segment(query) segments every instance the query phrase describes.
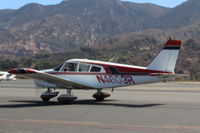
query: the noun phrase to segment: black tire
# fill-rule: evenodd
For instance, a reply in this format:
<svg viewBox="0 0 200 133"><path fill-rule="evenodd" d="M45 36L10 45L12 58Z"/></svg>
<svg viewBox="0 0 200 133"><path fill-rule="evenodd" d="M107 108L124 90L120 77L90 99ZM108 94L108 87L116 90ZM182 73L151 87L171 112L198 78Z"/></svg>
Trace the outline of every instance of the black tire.
<svg viewBox="0 0 200 133"><path fill-rule="evenodd" d="M43 102L49 102L50 98L42 98Z"/></svg>
<svg viewBox="0 0 200 133"><path fill-rule="evenodd" d="M95 99L98 101L103 101L105 99L103 97L99 97Z"/></svg>

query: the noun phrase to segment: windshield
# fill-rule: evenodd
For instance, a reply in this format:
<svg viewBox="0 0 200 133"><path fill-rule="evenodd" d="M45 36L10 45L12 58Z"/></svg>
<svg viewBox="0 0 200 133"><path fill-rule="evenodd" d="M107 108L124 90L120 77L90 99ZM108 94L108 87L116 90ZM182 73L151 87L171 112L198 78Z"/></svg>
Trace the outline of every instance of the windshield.
<svg viewBox="0 0 200 133"><path fill-rule="evenodd" d="M54 70L59 71L63 65L65 63L62 63L60 64L54 68Z"/></svg>

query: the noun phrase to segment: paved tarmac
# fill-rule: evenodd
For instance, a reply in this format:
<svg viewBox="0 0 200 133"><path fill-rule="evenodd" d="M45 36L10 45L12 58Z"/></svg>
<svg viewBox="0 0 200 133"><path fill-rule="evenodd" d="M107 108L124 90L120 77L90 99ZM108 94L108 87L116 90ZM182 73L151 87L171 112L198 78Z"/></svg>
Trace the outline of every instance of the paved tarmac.
<svg viewBox="0 0 200 133"><path fill-rule="evenodd" d="M102 102L97 102L92 98L92 94L96 91L76 90L72 92L80 98L72 104L61 104L57 102L55 97L50 103L43 103L40 99L40 94L46 89L34 89L35 87L31 80L18 80L16 81L7 81L0 82L0 133L64 133L62 132L71 133L200 133L200 82L196 82L192 83L188 82L175 82L150 84L121 88L117 88L107 100ZM64 93L64 90L61 90L60 94ZM110 90L105 91L109 92Z"/></svg>

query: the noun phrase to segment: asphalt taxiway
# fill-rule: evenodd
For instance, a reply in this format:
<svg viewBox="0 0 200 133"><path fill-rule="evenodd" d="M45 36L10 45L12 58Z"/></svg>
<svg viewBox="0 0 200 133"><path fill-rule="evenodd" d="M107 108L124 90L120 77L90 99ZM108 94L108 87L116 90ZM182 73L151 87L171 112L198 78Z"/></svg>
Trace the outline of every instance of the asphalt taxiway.
<svg viewBox="0 0 200 133"><path fill-rule="evenodd" d="M12 132L19 133L50 133L52 132L61 133L65 132L70 133L122 133L200 133L200 82L175 82L150 84L120 88L116 88L112 95L106 100L101 102L97 102L92 98L92 94L96 91L76 90L72 92L78 97L78 100L70 104L61 104L57 102L56 98L52 99L50 103L43 103L39 97L42 92L46 90L42 89L34 89L35 87L31 80L15 80L17 81L0 82L0 133L8 133ZM63 89L60 94L65 92ZM105 91L109 92L110 90Z"/></svg>

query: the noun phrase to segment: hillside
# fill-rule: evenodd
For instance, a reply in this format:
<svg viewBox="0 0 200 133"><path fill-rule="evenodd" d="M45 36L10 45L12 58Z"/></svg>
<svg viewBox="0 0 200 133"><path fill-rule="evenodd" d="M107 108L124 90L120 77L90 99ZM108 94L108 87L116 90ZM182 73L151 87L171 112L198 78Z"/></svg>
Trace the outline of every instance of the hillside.
<svg viewBox="0 0 200 133"><path fill-rule="evenodd" d="M198 0L189 0L174 8L164 15L158 19L158 23L156 23L156 28L169 29L179 28L184 26L188 26L194 24L199 24L200 22L200 1Z"/></svg>
<svg viewBox="0 0 200 133"><path fill-rule="evenodd" d="M44 6L37 4L30 4L23 7L17 10L4 10L0 11L0 24L1 28L0 31L2 34L2 38L10 38L6 41L2 41L0 44L1 54L9 54L22 55L33 54L41 52L48 52L48 53L69 51L70 50L79 47L83 45L93 45L100 40L110 37L114 35L136 31L140 31L148 28L149 23L153 22L153 20L162 16L167 13L170 9L150 4L140 4L127 2L123 2L118 0L71 0L65 1L57 5L49 6ZM6 29L5 35L3 34Z"/></svg>
<svg viewBox="0 0 200 133"><path fill-rule="evenodd" d="M197 0L190 0L172 9L162 7L151 4L139 4L130 2L126 2L118 0L66 0L57 5L45 6L38 4L29 4L17 10L0 10L0 53L5 55L21 55L19 56L36 54L41 52L50 53L66 52L83 46L88 46L98 44L98 42L107 38L120 34L125 34L131 32L139 32L154 29L163 30L164 34L168 36L175 36L175 38L179 38L184 40L199 36L200 12L200 2Z"/></svg>

